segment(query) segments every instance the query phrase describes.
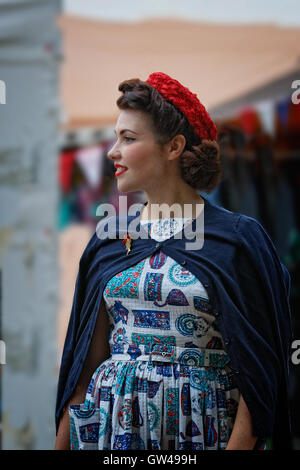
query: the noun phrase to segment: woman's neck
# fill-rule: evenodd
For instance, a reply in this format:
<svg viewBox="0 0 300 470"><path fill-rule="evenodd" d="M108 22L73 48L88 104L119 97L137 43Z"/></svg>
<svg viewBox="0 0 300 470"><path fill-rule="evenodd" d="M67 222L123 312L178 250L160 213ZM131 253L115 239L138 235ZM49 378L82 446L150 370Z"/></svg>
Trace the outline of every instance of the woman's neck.
<svg viewBox="0 0 300 470"><path fill-rule="evenodd" d="M196 198L179 202L173 202L172 204L168 204L165 202L155 202L147 201L147 205L143 207L142 212L141 210L140 220L164 219L172 217L177 218L197 218L200 214L204 207L204 199L198 194Z"/></svg>

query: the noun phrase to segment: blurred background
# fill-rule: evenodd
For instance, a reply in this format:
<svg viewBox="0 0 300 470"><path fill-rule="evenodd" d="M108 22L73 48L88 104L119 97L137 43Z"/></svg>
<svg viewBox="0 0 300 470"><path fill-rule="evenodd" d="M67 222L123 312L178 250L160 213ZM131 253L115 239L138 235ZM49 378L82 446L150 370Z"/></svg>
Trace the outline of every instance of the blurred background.
<svg viewBox="0 0 300 470"><path fill-rule="evenodd" d="M112 163L105 156L114 142L114 128L118 113L116 105L119 82L136 76L145 81L151 72L162 71L176 78L198 95L217 124L222 152L223 177L218 187L206 197L227 209L257 218L270 234L281 260L287 265L292 278L291 303L295 339L300 339L299 299L300 223L299 205L300 157L300 5L298 0L235 1L209 0L157 0L149 2L133 0L108 2L103 0L0 0L0 299L1 389L0 415L1 449L53 449L55 438L54 416L59 365L71 307L79 259L99 220L96 214L96 207L103 202L114 204L118 214L118 193ZM291 364L290 398L294 449L300 449L300 365ZM144 195L138 192L128 194L128 206L135 202L144 202Z"/></svg>

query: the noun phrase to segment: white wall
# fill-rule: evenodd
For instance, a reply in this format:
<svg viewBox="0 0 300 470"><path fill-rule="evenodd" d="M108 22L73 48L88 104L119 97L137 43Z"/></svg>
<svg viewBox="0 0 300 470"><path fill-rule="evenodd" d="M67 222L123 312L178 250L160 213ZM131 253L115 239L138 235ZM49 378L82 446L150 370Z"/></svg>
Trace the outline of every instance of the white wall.
<svg viewBox="0 0 300 470"><path fill-rule="evenodd" d="M22 1L9 0L0 2L0 78L5 84L6 101L0 101L0 266L2 275L1 335L6 347L6 363L1 366L2 424L2 449L53 449L55 436L54 419L57 379L56 317L58 308L58 284L59 276L57 254L56 212L58 200L57 172L60 110L59 97L59 69L62 58L60 34L55 25L55 16L61 12L61 0L32 0Z"/></svg>

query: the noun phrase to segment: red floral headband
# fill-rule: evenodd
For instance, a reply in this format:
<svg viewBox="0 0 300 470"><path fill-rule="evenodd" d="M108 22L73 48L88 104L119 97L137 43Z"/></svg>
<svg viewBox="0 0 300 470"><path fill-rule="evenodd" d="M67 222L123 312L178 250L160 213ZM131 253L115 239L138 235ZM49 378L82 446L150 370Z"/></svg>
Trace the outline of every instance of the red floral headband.
<svg viewBox="0 0 300 470"><path fill-rule="evenodd" d="M202 139L213 140L217 140L217 129L206 109L203 104L199 100L197 95L192 93L188 88L184 87L181 83L162 72L157 72L149 75L149 76L146 82L158 90L158 91L165 99L169 101L184 114L191 125L194 129L196 134Z"/></svg>

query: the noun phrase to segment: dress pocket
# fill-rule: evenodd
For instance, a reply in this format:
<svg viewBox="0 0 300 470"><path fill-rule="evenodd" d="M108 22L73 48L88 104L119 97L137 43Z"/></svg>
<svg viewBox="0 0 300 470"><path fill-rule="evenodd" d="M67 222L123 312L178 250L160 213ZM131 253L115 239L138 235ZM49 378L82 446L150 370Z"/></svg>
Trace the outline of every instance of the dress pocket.
<svg viewBox="0 0 300 470"><path fill-rule="evenodd" d="M98 448L100 417L100 409L92 407L88 409L84 403L79 405L69 405L70 429L71 450L97 450Z"/></svg>

